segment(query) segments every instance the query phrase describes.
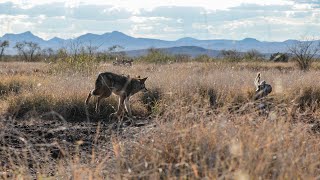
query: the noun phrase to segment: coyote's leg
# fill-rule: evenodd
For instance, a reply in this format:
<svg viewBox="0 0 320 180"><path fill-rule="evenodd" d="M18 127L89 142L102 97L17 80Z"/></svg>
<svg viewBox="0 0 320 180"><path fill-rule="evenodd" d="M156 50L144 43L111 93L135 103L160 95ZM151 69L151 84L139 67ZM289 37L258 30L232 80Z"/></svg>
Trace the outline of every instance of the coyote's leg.
<svg viewBox="0 0 320 180"><path fill-rule="evenodd" d="M111 91L107 90L106 89L105 93L100 96L99 95L96 103L95 111L98 113L100 110L100 103L103 98L105 98L109 97L112 93Z"/></svg>
<svg viewBox="0 0 320 180"><path fill-rule="evenodd" d="M94 90L90 91L85 101L86 106L87 105L92 95L92 91Z"/></svg>
<svg viewBox="0 0 320 180"><path fill-rule="evenodd" d="M129 101L129 97L127 97L127 99L126 97L124 101L125 103L125 108L128 113L129 117L132 117L132 113Z"/></svg>
<svg viewBox="0 0 320 180"><path fill-rule="evenodd" d="M103 93L99 92L102 90L99 89L94 89L90 91L85 101L86 106L88 104L90 99L92 95L97 96Z"/></svg>
<svg viewBox="0 0 320 180"><path fill-rule="evenodd" d="M118 109L116 114L117 114L118 117L123 111L124 105L125 97L121 96L119 98Z"/></svg>
<svg viewBox="0 0 320 180"><path fill-rule="evenodd" d="M100 102L103 97L102 96L98 96L95 108L96 113L99 113L100 109Z"/></svg>

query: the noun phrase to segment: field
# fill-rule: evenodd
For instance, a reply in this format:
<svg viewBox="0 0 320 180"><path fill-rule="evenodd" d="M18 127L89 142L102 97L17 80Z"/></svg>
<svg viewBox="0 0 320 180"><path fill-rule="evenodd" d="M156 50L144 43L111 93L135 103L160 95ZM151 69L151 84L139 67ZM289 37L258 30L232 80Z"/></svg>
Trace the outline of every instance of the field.
<svg viewBox="0 0 320 180"><path fill-rule="evenodd" d="M156 64L135 63L132 67L113 66L112 64L100 64L98 69L85 72L54 72L54 64L11 62L1 62L0 67L0 178L5 179L32 179L36 178L67 179L198 179L206 177L210 179L320 179L320 104L319 64L315 63L309 72L303 72L295 68L294 63L253 62L241 63L219 62ZM116 110L117 98L113 96L103 101L100 114L94 113L94 99L86 108L84 101L88 93L93 88L97 73L107 71L134 76L148 77L146 85L150 92L137 94L130 100L135 118L125 119L121 122L109 119L109 115ZM253 82L257 72L261 72L263 79L273 86L273 92L265 98L255 101L253 99L255 88Z"/></svg>

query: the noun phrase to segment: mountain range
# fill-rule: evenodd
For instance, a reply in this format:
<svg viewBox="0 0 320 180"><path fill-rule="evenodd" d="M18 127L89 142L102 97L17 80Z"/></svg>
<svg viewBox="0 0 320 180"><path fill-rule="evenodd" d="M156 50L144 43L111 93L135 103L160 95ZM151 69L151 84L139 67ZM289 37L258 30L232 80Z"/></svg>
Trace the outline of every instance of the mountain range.
<svg viewBox="0 0 320 180"><path fill-rule="evenodd" d="M63 47L68 47L69 42L89 43L94 46L99 46L99 51L103 51L114 45L118 45L123 47L122 51L130 51L131 53L140 52L151 47L156 48L170 48L172 52L175 47L177 51L187 52L191 49L197 53L212 51L213 55L217 53L214 51L234 49L241 52L245 52L252 49L256 49L262 53L287 52L288 47L298 40L289 40L281 42L274 42L260 41L253 38L246 38L242 40L228 40L224 39L202 40L189 37L185 37L174 41L146 38L137 38L129 36L121 32L117 31L101 34L101 35L89 33L85 34L73 39L64 39L56 37L49 40L45 40L33 34L29 31L18 34L6 34L0 37L0 41L9 40L10 46L7 50L6 54L15 54L16 52L13 47L17 42L26 41L31 41L39 44L41 48L48 48L57 49Z"/></svg>

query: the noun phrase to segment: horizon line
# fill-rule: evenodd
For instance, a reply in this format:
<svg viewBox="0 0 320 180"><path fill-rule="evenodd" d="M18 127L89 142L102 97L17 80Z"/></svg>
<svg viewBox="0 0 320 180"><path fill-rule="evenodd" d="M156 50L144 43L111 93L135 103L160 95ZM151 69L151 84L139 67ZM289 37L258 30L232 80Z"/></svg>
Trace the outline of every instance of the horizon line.
<svg viewBox="0 0 320 180"><path fill-rule="evenodd" d="M64 40L74 40L80 37L88 34L97 35L101 36L105 34L120 33L130 37L140 39L138 38L147 39L152 39L166 41L170 41L172 42L188 38L200 41L206 41L217 40L236 41L242 41L248 39L257 40L255 41L264 42L278 42L295 41L299 41L301 40L293 39L289 39L282 41L263 41L256 38L251 37L247 37L242 39L199 39L192 37L187 36L179 38L175 40L168 40L153 38L139 37L135 37L124 33L120 31L115 30L110 32L106 32L101 34L97 34L88 32L73 38L68 38L66 39L55 36L52 38L46 40L40 36L33 33L29 30L30 31L27 31L19 33L6 33L2 36L0 36L0 38L2 38L6 35L19 35L27 33L30 33L35 36L45 41L49 41L53 39L58 38ZM315 41L320 40L320 39L316 39L312 40Z"/></svg>

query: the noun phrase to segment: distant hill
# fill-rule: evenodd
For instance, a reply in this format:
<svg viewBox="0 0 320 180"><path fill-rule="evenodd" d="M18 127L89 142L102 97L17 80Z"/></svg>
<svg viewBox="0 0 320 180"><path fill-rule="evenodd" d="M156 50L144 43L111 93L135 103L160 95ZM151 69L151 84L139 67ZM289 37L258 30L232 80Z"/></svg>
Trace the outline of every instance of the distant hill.
<svg viewBox="0 0 320 180"><path fill-rule="evenodd" d="M139 53L132 50L140 50L147 49L151 47L156 48L169 48L167 52L175 52L179 51L187 55L189 50L193 51L195 55L198 52L217 53L211 50L235 49L242 52L247 51L251 49L255 49L263 53L286 52L288 47L297 41L295 40L289 40L282 42L271 42L259 41L253 38L246 38L242 40L227 40L223 39L205 40L200 40L190 37L186 37L173 41L169 41L157 39L143 38L137 38L129 36L121 32L117 31L101 34L101 35L89 33L85 34L73 39L63 39L56 37L49 40L45 40L36 36L29 31L18 34L6 34L0 38L0 41L6 40L10 40L10 47L6 53L12 54L16 53L13 47L17 42L24 41L32 41L38 43L43 48L49 48L57 49L64 46L68 46L73 40L84 44L89 43L94 46L98 46L100 51L103 51L114 45L119 45L123 47L125 51L133 51L129 53ZM201 48L203 49L196 49Z"/></svg>
<svg viewBox="0 0 320 180"><path fill-rule="evenodd" d="M219 56L220 52L221 51L216 50L212 50L199 47L195 46L182 46L178 47L164 48L159 48L159 50L167 54L174 55L180 55L178 54L188 55L192 57L195 57L201 55L207 55L211 57L215 57ZM142 50L138 50L126 51L126 54L131 57L136 57L140 56L145 55L148 53L148 49L144 49Z"/></svg>

